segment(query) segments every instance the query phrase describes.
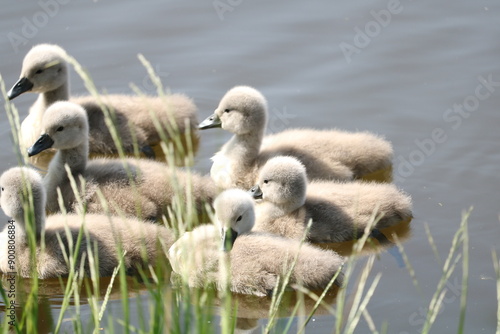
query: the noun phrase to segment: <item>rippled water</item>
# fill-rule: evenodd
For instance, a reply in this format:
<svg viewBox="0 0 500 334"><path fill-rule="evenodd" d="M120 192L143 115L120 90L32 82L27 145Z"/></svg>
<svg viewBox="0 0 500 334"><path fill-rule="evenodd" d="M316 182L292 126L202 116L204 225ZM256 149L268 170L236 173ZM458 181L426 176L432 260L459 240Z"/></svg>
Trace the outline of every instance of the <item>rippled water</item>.
<svg viewBox="0 0 500 334"><path fill-rule="evenodd" d="M499 4L495 1L415 1L405 0L340 2L324 1L154 1L89 1L61 0L45 14L40 3L53 3L57 0L44 0L40 2L14 1L0 11L0 72L9 88L18 78L22 59L31 46L43 42L58 43L87 68L98 87L109 92L130 93L130 81L154 94L154 90L136 56L140 52L151 62L165 84L174 92L183 92L193 97L199 108L201 120L211 113L226 90L237 84L253 85L267 96L271 111L271 132L288 127L340 128L350 130L369 130L385 136L392 141L395 151L393 174L395 183L413 196L415 216L404 246L421 286L421 291L416 290L408 273L388 251L381 251L371 275L382 272L382 279L368 307L377 329L387 322L388 333L418 333L424 320L422 314L436 288L442 272L427 241L424 225L428 225L436 242L440 257L445 258L464 209L474 206L470 221L470 279L465 332L493 332L496 326L496 293L491 251L498 248L499 224L498 167L500 163L499 143L500 105L500 17ZM450 278L444 306L432 331L441 333L455 332L458 324L461 274L458 270ZM227 133L214 130L204 132L195 169L208 173L210 158L229 137ZM4 148L0 152L0 171L17 164L11 145L9 124L5 114L0 119L0 138ZM308 328L314 333L330 333L334 323L332 316L318 315ZM26 94L14 100L23 118L36 96ZM73 72L71 84L73 94L86 93L81 80ZM217 12L213 3L227 3L225 12ZM367 324L362 319L358 332L367 331ZM1 225L8 219L1 215Z"/></svg>

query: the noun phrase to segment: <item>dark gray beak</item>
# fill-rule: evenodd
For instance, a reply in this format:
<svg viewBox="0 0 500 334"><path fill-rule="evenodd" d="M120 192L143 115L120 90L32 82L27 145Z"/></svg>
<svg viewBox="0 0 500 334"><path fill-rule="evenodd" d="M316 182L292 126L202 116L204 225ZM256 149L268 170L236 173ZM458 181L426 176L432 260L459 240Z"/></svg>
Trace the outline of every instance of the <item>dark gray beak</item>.
<svg viewBox="0 0 500 334"><path fill-rule="evenodd" d="M39 138L28 150L28 156L31 157L47 149L51 148L54 143L53 139L47 134L42 134Z"/></svg>
<svg viewBox="0 0 500 334"><path fill-rule="evenodd" d="M253 186L248 192L254 199L262 199L263 194L259 186L257 185Z"/></svg>
<svg viewBox="0 0 500 334"><path fill-rule="evenodd" d="M221 126L221 122L219 117L214 113L199 124L198 129L202 130L206 129L215 128L220 128Z"/></svg>
<svg viewBox="0 0 500 334"><path fill-rule="evenodd" d="M33 87L33 83L25 77L21 77L9 91L6 96L11 100L24 93L31 90Z"/></svg>
<svg viewBox="0 0 500 334"><path fill-rule="evenodd" d="M237 237L238 237L238 233L231 228L224 231L223 230L222 239L222 250L225 252L230 252L232 248Z"/></svg>

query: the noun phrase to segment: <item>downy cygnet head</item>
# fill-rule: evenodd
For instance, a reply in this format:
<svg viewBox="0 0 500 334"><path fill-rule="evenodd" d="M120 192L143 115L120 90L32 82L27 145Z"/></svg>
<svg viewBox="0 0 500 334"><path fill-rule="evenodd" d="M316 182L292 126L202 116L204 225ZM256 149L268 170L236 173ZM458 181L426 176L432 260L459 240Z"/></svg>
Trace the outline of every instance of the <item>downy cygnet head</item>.
<svg viewBox="0 0 500 334"><path fill-rule="evenodd" d="M67 83L68 77L68 66L66 60L67 55L65 51L57 45L45 44L41 44L33 47L26 55L23 62L20 78L9 91L7 95L10 100L24 93L29 91L37 93L45 93L56 89Z"/></svg>
<svg viewBox="0 0 500 334"><path fill-rule="evenodd" d="M87 115L85 111L81 106L74 103L63 101L52 104L46 111L42 120L42 133L38 140L27 150L30 157L50 148L59 149L71 149L80 145L88 140L88 126Z"/></svg>
<svg viewBox="0 0 500 334"><path fill-rule="evenodd" d="M265 98L260 92L253 88L248 86L236 86L228 91L221 100L213 115L210 116L199 125L199 129L221 128L237 135L244 135L253 132L263 132L267 122L267 102Z"/></svg>
<svg viewBox="0 0 500 334"><path fill-rule="evenodd" d="M230 251L237 237L242 234L250 232L254 225L255 221L255 217L254 204L251 196L245 191L238 189L229 189L218 195L214 202L216 225L220 228L222 241L222 249L225 251Z"/></svg>
<svg viewBox="0 0 500 334"><path fill-rule="evenodd" d="M33 197L33 202L35 213L42 212L44 213L45 199L45 191L42 182L42 176L34 170L26 167L13 167L4 172L0 178L0 205L5 214L15 220L24 221L25 207L29 202L30 192ZM35 232L40 233L40 231Z"/></svg>
<svg viewBox="0 0 500 334"><path fill-rule="evenodd" d="M302 163L296 158L288 156L278 156L268 160L259 173L257 184L253 187L249 191L254 199L259 199L273 203L273 204L296 208L302 206L305 201L307 186L307 180L306 169Z"/></svg>

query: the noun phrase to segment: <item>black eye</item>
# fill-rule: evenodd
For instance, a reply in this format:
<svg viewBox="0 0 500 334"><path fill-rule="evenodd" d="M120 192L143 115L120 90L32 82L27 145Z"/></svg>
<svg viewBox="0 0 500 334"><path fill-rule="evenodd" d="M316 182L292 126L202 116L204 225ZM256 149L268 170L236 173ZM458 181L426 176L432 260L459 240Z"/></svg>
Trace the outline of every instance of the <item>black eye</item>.
<svg viewBox="0 0 500 334"><path fill-rule="evenodd" d="M236 221L238 222L242 220L242 216L240 215L237 219Z"/></svg>
<svg viewBox="0 0 500 334"><path fill-rule="evenodd" d="M56 131L58 131L59 132L64 130L64 128L65 127L62 126L58 127Z"/></svg>
<svg viewBox="0 0 500 334"><path fill-rule="evenodd" d="M232 110L229 109L225 109L224 112L228 113Z"/></svg>
<svg viewBox="0 0 500 334"><path fill-rule="evenodd" d="M4 189L5 188L1 187L1 191L4 191Z"/></svg>
<svg viewBox="0 0 500 334"><path fill-rule="evenodd" d="M35 74L39 74L43 72L45 70L41 69L38 69L35 73Z"/></svg>
<svg viewBox="0 0 500 334"><path fill-rule="evenodd" d="M263 181L265 184L268 184L269 180L268 181L267 179Z"/></svg>

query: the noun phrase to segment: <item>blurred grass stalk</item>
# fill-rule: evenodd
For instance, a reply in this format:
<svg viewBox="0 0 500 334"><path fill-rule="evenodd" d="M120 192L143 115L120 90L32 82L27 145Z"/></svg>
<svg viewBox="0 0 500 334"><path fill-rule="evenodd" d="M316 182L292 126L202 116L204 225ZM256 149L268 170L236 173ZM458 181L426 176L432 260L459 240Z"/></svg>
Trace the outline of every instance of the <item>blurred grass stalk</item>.
<svg viewBox="0 0 500 334"><path fill-rule="evenodd" d="M218 293L212 289L190 289L185 282L178 288L172 289L170 282L170 264L155 263L137 277L127 277L123 263L124 254L120 245L117 251L120 256L120 266L116 268L103 296L100 295L99 262L94 244L87 243L86 257L77 263L77 254L83 239L89 237L84 227L86 208L81 196L85 183L80 179L80 190L68 170L74 192L78 199L79 213L82 217L82 227L75 244L70 244L69 254L64 254L71 270L68 279L60 279L61 287L64 291L64 297L53 332L68 331L62 328L64 320L70 318L74 333L101 332L105 324L104 332L114 333L114 331L164 333L212 333L219 331L224 334L233 333L237 308L227 288L222 292L221 330L215 328L213 302ZM368 258L349 295L347 284L356 277L354 268L362 257L360 253L369 236L369 227L361 238L354 245L354 251L344 266L345 276L345 285L338 293L335 307L323 302L336 277L332 279L327 289L320 296L297 285L297 302L293 307L292 316L299 312L305 319L296 332L303 333L318 307L322 306L336 318L334 333L354 333L363 315L371 332L378 333L374 323L368 312L368 304L381 278L380 272L368 283L374 263L374 255ZM443 273L429 306L426 320L422 333L429 333L436 319L446 291L445 284L461 259L462 263L462 290L458 331L462 334L465 321L469 263L467 221L471 210L464 214L459 230L455 235L447 258L443 266ZM163 141L161 147L167 160L166 173L173 172L180 159L186 166L192 166L194 159L192 133L180 134L172 117L170 124L160 124L154 112L149 110ZM172 226L179 235L199 224L191 189L183 189L174 178L173 183L176 194L170 214L162 220ZM39 287L38 275L33 275L26 301L15 300L22 311L15 328L11 328L5 320L0 326L0 332L6 333L13 329L16 333L37 332ZM84 81L88 90L96 99L104 110L106 123L110 130L120 158L125 161L126 157L121 140L114 124L114 111L107 108L88 74L75 59L69 56L68 61ZM8 100L3 79L0 75L0 88L5 100L5 108L11 126L15 154L20 165L25 165L27 160L25 153L20 150L19 132L20 126L18 110ZM282 306L284 292L294 266L284 278L272 297L268 323L264 329L265 333L277 331L276 322L278 311ZM152 81L157 87L158 95L163 98L167 96L159 77L145 58L139 54L139 59L146 69ZM122 316L118 317L112 310L107 311L114 284L118 284L122 306ZM499 309L497 333L500 333L500 271L496 253L493 253L497 281ZM28 223L27 230L32 258L36 260L36 246L34 230ZM401 244L397 243L415 285L420 290L415 273ZM139 287L145 290L148 298L137 296L135 307L132 311L130 296ZM34 222L32 196L27 196L27 222ZM305 297L314 299L315 305L307 316L302 304ZM81 309L83 301L90 303L91 319L82 318ZM83 274L84 260L89 262L90 278L84 278ZM438 259L437 249L430 233L427 228L428 239ZM4 288L0 285L0 294L7 305L8 301ZM293 318L284 327L284 333L290 330ZM134 147L135 156L139 158L139 148L136 141ZM103 206L108 207L110 203L101 195ZM136 94L145 96L137 87L132 86ZM374 212L372 226L378 220ZM133 184L133 174L129 171L129 176ZM130 316L133 311L139 313L134 317ZM463 253L457 254L461 245Z"/></svg>
<svg viewBox="0 0 500 334"><path fill-rule="evenodd" d="M500 334L500 265L499 260L497 254L495 250L492 250L492 254L493 264L496 276L497 299L497 321L496 334Z"/></svg>

